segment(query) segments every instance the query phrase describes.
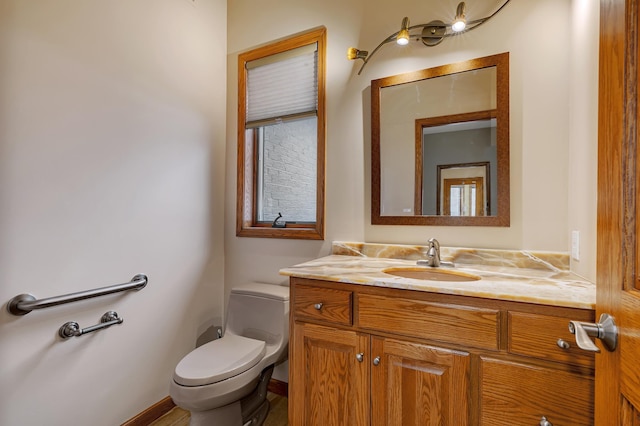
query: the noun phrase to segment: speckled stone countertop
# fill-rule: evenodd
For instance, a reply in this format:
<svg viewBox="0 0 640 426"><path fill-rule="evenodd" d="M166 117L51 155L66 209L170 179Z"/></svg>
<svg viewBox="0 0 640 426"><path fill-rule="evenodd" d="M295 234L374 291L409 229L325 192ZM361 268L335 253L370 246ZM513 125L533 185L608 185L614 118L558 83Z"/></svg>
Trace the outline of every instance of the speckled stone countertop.
<svg viewBox="0 0 640 426"><path fill-rule="evenodd" d="M440 268L479 276L481 280L464 282L454 281L434 281L399 277L385 273L384 269L416 266L417 260L426 258L427 246L394 245L350 242L333 242L331 255L280 270L281 275L346 283L459 295L587 309L595 309L596 288L594 284L569 271L569 255L565 253L519 251L441 247L441 260L455 263L455 268L445 267Z"/></svg>

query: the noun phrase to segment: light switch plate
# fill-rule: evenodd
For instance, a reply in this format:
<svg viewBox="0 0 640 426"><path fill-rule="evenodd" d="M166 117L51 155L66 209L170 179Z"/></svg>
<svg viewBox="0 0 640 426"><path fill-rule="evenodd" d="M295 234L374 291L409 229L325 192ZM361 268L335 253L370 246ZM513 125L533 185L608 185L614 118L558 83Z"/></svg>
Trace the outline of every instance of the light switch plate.
<svg viewBox="0 0 640 426"><path fill-rule="evenodd" d="M580 245L579 238L580 240L580 235L579 231L575 230L572 233L571 254L571 256L574 260L579 261L580 259L580 251L579 249Z"/></svg>

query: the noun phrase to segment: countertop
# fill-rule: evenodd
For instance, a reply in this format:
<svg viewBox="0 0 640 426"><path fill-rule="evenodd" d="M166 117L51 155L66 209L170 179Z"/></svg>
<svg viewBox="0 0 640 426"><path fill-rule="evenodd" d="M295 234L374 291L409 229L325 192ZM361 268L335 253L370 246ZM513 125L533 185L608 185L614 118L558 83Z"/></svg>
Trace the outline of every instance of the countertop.
<svg viewBox="0 0 640 426"><path fill-rule="evenodd" d="M569 271L569 254L562 253L441 247L441 260L455 263L454 267L441 267L436 269L446 269L479 276L481 280L464 282L422 280L393 276L382 271L388 268L415 267L417 259L424 259L427 247L421 246L397 245L347 242L333 242L332 254L280 270L280 275L345 283L458 295L586 309L595 309L596 285Z"/></svg>

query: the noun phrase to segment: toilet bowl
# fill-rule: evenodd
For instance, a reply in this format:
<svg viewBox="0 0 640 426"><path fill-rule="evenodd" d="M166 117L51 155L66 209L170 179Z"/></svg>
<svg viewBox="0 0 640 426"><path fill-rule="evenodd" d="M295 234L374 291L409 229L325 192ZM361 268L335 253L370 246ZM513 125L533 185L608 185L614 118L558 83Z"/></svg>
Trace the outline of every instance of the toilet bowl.
<svg viewBox="0 0 640 426"><path fill-rule="evenodd" d="M170 395L176 405L191 412L191 425L252 426L261 425L268 410L266 398L266 386L273 370L273 365L286 358L288 342L289 288L284 286L257 283L240 286L231 290L227 312L226 330L223 337L200 346L185 356L176 366L170 386Z"/></svg>

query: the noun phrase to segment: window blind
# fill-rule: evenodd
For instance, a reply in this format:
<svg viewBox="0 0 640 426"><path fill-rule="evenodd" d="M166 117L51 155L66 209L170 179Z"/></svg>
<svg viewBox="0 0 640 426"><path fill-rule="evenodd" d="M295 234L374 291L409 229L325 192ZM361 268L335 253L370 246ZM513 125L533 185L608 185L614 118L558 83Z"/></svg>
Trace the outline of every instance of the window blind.
<svg viewBox="0 0 640 426"><path fill-rule="evenodd" d="M315 114L317 110L318 89L317 84L317 43L246 63L247 76L246 128L254 127L257 122L263 124L269 121L277 121L286 117Z"/></svg>

